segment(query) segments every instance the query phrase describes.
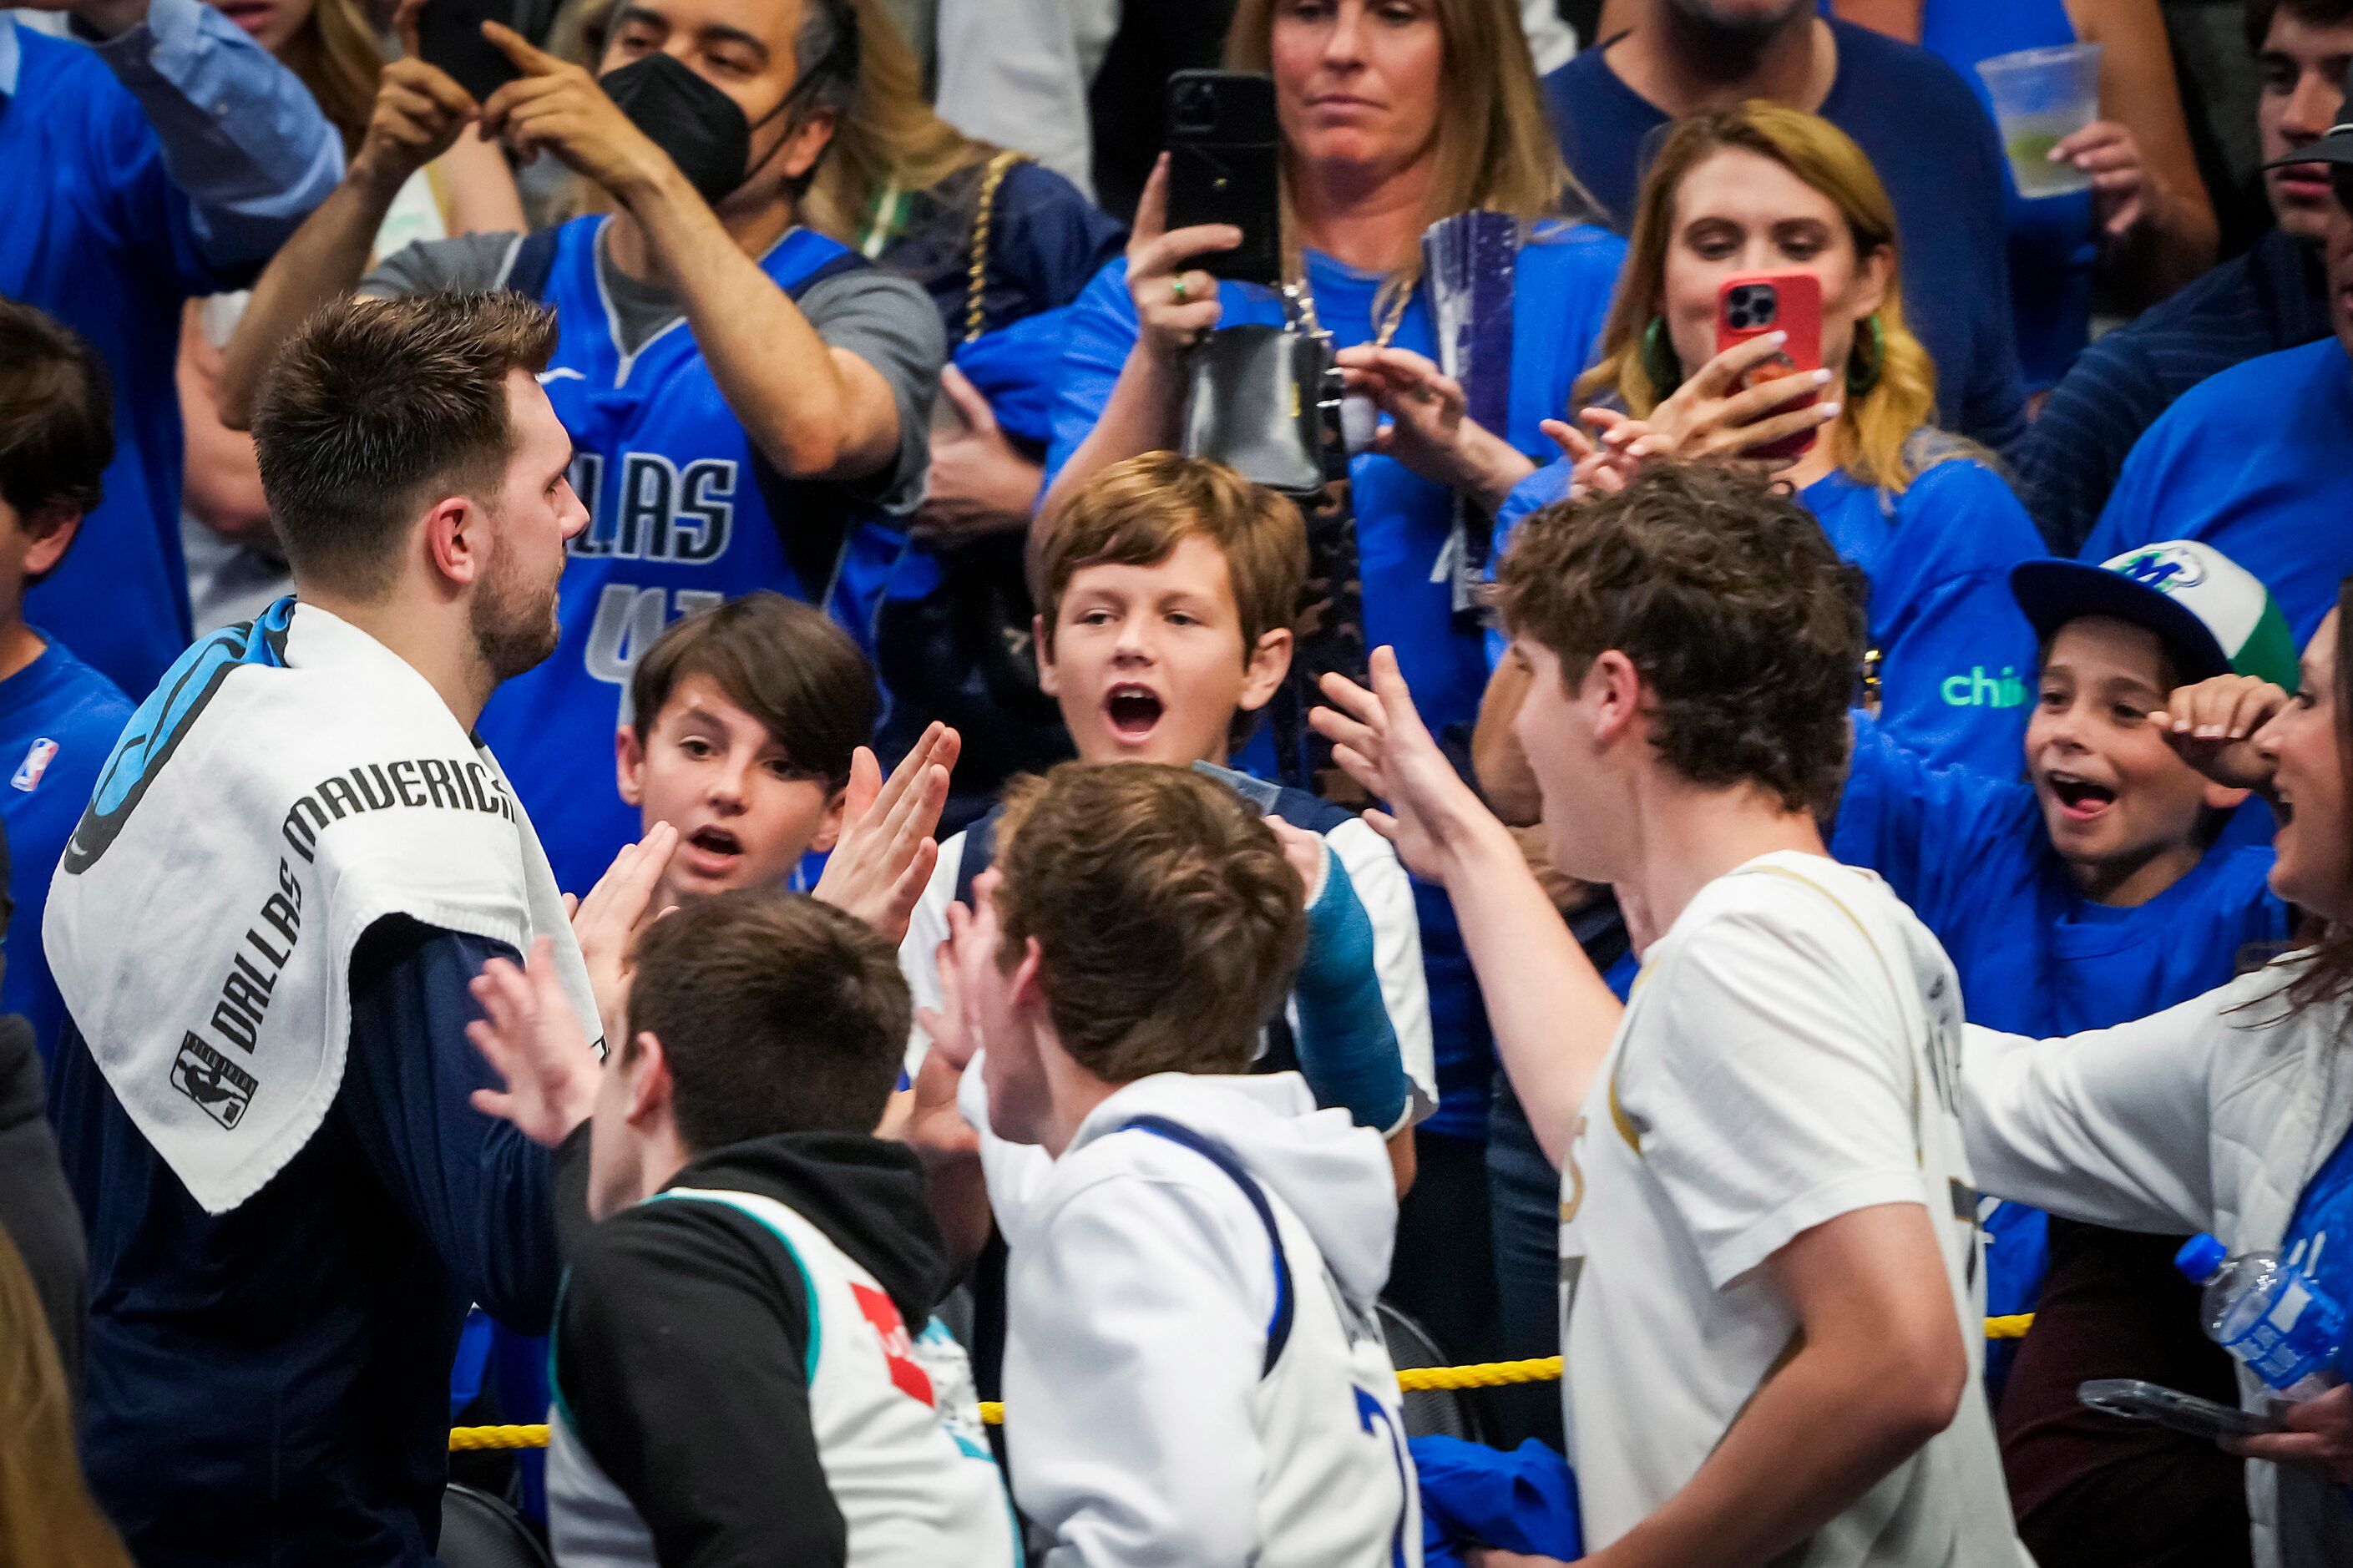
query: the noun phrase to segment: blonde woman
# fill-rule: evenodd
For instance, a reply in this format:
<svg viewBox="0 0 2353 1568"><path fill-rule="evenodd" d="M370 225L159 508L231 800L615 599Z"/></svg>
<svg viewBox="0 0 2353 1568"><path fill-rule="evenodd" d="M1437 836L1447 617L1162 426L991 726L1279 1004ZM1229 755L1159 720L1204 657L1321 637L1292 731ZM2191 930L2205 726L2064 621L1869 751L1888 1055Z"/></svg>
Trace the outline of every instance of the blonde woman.
<svg viewBox="0 0 2353 1568"><path fill-rule="evenodd" d="M1521 484L1498 511L1498 547L1520 517L1571 489L1577 456L1605 475L1642 460L1740 458L1788 436L1813 431L1813 445L1779 470L1843 555L1868 575L1874 688L1883 724L1901 745L1938 763L1967 763L2001 777L2014 773L2034 677L2034 641L2008 593L2008 569L2044 552L2028 515L1982 451L1934 427L1935 369L1905 321L1894 210L1868 159L1849 137L1823 119L1757 100L1680 121L1662 144L1640 195L1624 277L1604 335L1601 363L1577 384L1600 445L1564 425L1554 426L1572 456ZM1715 354L1719 285L1738 272L1806 268L1821 280L1821 373L1778 377L1743 390L1743 379L1773 352L1763 339ZM1815 405L1788 412L1792 400L1810 394Z"/></svg>
<svg viewBox="0 0 2353 1568"><path fill-rule="evenodd" d="M190 301L184 314L177 381L185 435L182 531L195 628L200 632L251 615L288 590L289 583L270 527L249 437L223 426L214 400L223 346L235 328L248 297L241 291ZM343 141L347 159L356 150L375 106L385 47L361 0L240 0L219 7L301 79ZM378 251L387 255L416 238L523 228L523 211L505 155L499 147L468 133L404 190L379 235Z"/></svg>

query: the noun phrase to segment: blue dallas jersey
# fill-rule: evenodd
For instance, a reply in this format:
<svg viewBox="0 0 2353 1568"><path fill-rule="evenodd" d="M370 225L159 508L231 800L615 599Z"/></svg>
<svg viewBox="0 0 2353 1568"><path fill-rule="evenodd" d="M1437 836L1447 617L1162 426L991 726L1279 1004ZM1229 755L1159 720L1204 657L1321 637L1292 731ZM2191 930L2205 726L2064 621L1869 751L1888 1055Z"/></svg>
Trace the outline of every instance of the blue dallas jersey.
<svg viewBox="0 0 2353 1568"><path fill-rule="evenodd" d="M639 837L640 816L618 796L613 768L615 731L629 720L628 682L636 662L672 620L758 588L823 604L869 651L872 609L904 537L873 514L856 511L841 486L786 480L760 456L712 377L683 316L627 355L617 342L617 319L597 278L596 253L605 216L588 216L518 243L509 283L557 309L559 344L542 383L577 449L571 479L592 520L571 543L560 595L561 644L547 662L504 685L485 710L479 727L528 809L562 888L585 896L620 848ZM761 258L763 269L789 297L868 262L831 239L795 228Z"/></svg>

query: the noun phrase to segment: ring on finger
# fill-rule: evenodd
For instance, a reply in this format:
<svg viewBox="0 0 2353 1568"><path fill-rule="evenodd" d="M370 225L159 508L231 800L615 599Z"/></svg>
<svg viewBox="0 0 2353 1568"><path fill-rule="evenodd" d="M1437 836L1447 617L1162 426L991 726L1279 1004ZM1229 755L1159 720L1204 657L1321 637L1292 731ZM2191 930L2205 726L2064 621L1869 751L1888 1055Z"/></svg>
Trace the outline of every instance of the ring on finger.
<svg viewBox="0 0 2353 1568"><path fill-rule="evenodd" d="M1173 301L1179 305L1186 303L1187 297L1187 286L1185 279L1181 275L1171 278L1170 289Z"/></svg>

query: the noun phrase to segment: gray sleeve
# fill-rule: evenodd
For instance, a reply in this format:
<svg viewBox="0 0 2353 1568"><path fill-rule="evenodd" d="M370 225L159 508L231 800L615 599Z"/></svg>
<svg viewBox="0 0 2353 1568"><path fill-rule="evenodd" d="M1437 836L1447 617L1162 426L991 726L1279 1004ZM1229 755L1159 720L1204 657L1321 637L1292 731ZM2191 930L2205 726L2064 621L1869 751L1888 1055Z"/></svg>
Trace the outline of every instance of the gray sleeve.
<svg viewBox="0 0 2353 1568"><path fill-rule="evenodd" d="M852 492L893 517L911 514L923 499L927 468L929 424L946 351L944 328L930 298L914 282L872 268L860 268L816 284L799 300L800 308L826 344L856 355L876 369L892 389L902 424L896 460L879 473L849 485Z"/></svg>
<svg viewBox="0 0 2353 1568"><path fill-rule="evenodd" d="M498 288L503 281L521 236L506 232L470 234L448 238L416 241L380 261L364 276L356 291L367 297L392 297L448 290L470 291Z"/></svg>

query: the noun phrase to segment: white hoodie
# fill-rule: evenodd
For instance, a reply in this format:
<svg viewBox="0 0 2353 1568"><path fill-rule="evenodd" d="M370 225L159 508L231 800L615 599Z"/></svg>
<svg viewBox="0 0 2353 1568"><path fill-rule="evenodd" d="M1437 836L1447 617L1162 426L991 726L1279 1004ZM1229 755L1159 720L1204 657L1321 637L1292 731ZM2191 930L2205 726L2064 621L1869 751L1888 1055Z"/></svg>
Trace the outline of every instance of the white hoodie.
<svg viewBox="0 0 2353 1568"><path fill-rule="evenodd" d="M1420 1562L1420 1520L1394 1374L1373 1310L1388 1271L1397 1210L1391 1169L1379 1136L1335 1110L1319 1111L1300 1076L1156 1075L1123 1087L1089 1114L1059 1160L991 1134L978 1061L965 1074L961 1107L980 1135L990 1200L1009 1250L1004 1383L1011 1482L1020 1510L1052 1539L1048 1568L1087 1564L1364 1568ZM1279 1232L1290 1279L1291 1328L1271 1369L1265 1364L1281 1303L1267 1223L1236 1178L1186 1143L1128 1125L1138 1117L1164 1119L1218 1146L1261 1186Z"/></svg>

